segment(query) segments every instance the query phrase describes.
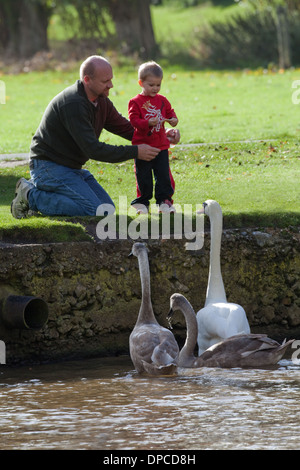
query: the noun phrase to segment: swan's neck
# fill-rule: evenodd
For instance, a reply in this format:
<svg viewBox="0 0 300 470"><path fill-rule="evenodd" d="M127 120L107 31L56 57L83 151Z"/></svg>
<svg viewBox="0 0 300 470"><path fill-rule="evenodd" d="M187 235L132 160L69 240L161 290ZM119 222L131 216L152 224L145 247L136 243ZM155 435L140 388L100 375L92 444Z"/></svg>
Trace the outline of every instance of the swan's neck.
<svg viewBox="0 0 300 470"><path fill-rule="evenodd" d="M182 307L182 312L185 318L187 330L186 340L180 352L179 358L181 362L185 362L189 359L194 358L194 352L197 341L197 331L198 333L197 319L194 311L190 303L187 300Z"/></svg>
<svg viewBox="0 0 300 470"><path fill-rule="evenodd" d="M137 323L141 322L142 323L151 322L156 321L153 310L152 305L151 298L150 277L150 273L148 257L146 252L142 250L138 257L139 268L141 281L142 295L142 300L138 318Z"/></svg>
<svg viewBox="0 0 300 470"><path fill-rule="evenodd" d="M221 270L221 265L220 256L221 248L222 226L222 212L218 213L213 215L215 216L210 217L211 235L210 256L209 274L205 305L214 302L226 302L226 295L223 282Z"/></svg>

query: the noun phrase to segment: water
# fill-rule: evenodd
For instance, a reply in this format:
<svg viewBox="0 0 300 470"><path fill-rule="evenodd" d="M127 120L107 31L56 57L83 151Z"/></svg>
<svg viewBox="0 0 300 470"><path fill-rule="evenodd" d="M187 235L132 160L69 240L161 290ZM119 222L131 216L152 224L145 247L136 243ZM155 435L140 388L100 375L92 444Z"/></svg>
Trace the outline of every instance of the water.
<svg viewBox="0 0 300 470"><path fill-rule="evenodd" d="M282 360L277 367L271 370L214 369L182 370L177 377L146 378L136 374L128 357L104 358L28 367L12 368L0 366L0 423L1 431L0 450L36 450L40 449L59 450L154 450L255 449L300 449L299 411L300 395L300 366L295 365L289 360Z"/></svg>

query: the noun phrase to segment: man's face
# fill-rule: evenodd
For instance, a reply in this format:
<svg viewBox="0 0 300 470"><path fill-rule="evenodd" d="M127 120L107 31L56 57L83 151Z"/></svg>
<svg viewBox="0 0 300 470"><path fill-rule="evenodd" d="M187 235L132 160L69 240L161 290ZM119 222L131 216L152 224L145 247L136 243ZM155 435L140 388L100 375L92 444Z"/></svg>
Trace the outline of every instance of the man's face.
<svg viewBox="0 0 300 470"><path fill-rule="evenodd" d="M113 86L112 81L113 75L111 66L108 64L97 66L92 77L90 76L85 76L84 79L85 86L87 90L90 99L95 99L99 96L109 97L109 91Z"/></svg>

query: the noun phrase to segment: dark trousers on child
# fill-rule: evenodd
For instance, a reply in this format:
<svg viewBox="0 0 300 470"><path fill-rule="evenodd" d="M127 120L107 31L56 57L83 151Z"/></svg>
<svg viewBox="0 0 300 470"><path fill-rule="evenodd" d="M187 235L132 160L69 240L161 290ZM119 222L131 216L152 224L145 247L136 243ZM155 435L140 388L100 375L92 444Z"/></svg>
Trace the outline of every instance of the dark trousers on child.
<svg viewBox="0 0 300 470"><path fill-rule="evenodd" d="M142 204L148 207L153 194L153 176L154 174L155 186L155 198L158 205L162 204L167 199L172 203L172 196L174 192L174 181L171 174L169 166L169 154L167 149L162 151L151 161L147 161L135 159L135 172L137 184L137 191L138 197L131 202L131 204Z"/></svg>

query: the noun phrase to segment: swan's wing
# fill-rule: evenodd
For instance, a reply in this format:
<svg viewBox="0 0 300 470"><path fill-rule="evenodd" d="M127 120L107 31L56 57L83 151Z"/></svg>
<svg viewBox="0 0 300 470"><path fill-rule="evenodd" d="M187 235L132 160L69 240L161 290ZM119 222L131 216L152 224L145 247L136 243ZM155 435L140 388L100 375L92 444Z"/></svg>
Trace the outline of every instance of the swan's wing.
<svg viewBox="0 0 300 470"><path fill-rule="evenodd" d="M261 338L249 338L249 345L245 345L245 349L241 354L242 357L246 357L259 351L264 351L274 349L276 349L281 346L278 342L266 336L267 337Z"/></svg>
<svg viewBox="0 0 300 470"><path fill-rule="evenodd" d="M160 341L158 345L154 349L151 358L152 362L158 366L173 364L177 364L179 353L179 348L177 343L173 335L170 331L166 329L165 331L161 330L159 337L160 337Z"/></svg>
<svg viewBox="0 0 300 470"><path fill-rule="evenodd" d="M129 343L130 347L130 353L133 363L135 364L143 362L151 364L156 367L165 366L177 363L179 352L179 347L172 333L165 328L155 324L147 324L134 328L131 334Z"/></svg>
<svg viewBox="0 0 300 470"><path fill-rule="evenodd" d="M197 313L198 331L198 335L203 337L224 339L239 334L250 334L250 329L245 310L239 304L220 302L216 302L208 305L202 309Z"/></svg>
<svg viewBox="0 0 300 470"><path fill-rule="evenodd" d="M217 354L234 354L237 356L243 353L247 355L247 353L250 354L259 348L264 340L268 339L266 334L238 334L214 344L201 354L200 357L204 359L207 359Z"/></svg>
<svg viewBox="0 0 300 470"><path fill-rule="evenodd" d="M130 354L133 355L141 360L148 362L151 362L151 357L154 349L159 343L159 338L155 331L154 332L150 326L143 326L134 329L131 334L129 343L130 347Z"/></svg>
<svg viewBox="0 0 300 470"><path fill-rule="evenodd" d="M283 351L283 354L286 348L294 341L292 340L286 341L286 339L284 340L282 344L281 344L274 340L268 337L265 338L261 340L259 339L260 344L256 342L257 346L251 350L242 352L241 355L242 357L246 357L252 354L259 352L270 350L274 350Z"/></svg>
<svg viewBox="0 0 300 470"><path fill-rule="evenodd" d="M277 341L273 340L265 335L260 335L250 334L248 335L237 335L214 345L199 356L197 360L197 366L218 367L251 367L275 365L283 356L287 348L294 340L285 341L280 345Z"/></svg>
<svg viewBox="0 0 300 470"><path fill-rule="evenodd" d="M229 337L238 334L250 334L250 328L246 313L242 306L234 303L228 303L229 313L227 320L227 337Z"/></svg>

